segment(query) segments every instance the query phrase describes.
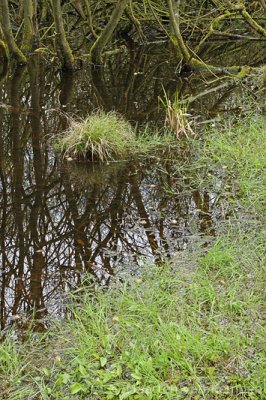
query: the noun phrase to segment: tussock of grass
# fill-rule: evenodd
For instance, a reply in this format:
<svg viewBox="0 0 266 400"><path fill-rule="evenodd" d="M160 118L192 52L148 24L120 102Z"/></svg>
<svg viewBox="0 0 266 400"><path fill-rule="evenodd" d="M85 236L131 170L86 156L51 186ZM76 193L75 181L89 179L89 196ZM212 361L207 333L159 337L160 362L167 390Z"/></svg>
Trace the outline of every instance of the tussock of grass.
<svg viewBox="0 0 266 400"><path fill-rule="evenodd" d="M68 130L55 142L55 148L66 155L76 157L85 157L89 156L93 159L104 160L116 157L121 157L131 152L131 150L135 143L135 133L131 125L120 116L114 112L105 113L102 111L98 111L91 115L83 121L72 121Z"/></svg>
<svg viewBox="0 0 266 400"><path fill-rule="evenodd" d="M246 229L245 220L234 218L229 224L230 230L218 238L210 248L190 254L184 253L160 268L148 265L138 277L129 279L123 284L117 282L108 290L96 289L89 284L73 296L73 303L69 306L71 318L61 323L55 323L42 341L33 336L21 344L16 344L10 335L0 344L0 383L3 399L11 400L36 398L40 399L81 400L133 399L150 400L208 399L215 400L266 400L265 347L265 297L264 293L266 250L262 224L258 223L255 230ZM264 167L264 129L261 121L247 121L221 133L213 132L209 134L196 162L191 168L202 165L202 177L206 175L206 185L210 184L206 171L221 172L226 165L226 170L240 187L240 194L236 202L247 208L259 219L266 205L261 202Z"/></svg>
<svg viewBox="0 0 266 400"><path fill-rule="evenodd" d="M143 134L137 136L132 126L121 116L114 112L107 113L99 111L92 114L86 119L82 121L72 121L68 130L55 141L54 146L57 151L62 152L65 156L69 156L75 158L88 158L94 160L98 160L102 161L123 158L129 158L135 155L147 155L159 148L166 148L175 144L174 136L169 133L162 135L157 132L152 132L147 128Z"/></svg>

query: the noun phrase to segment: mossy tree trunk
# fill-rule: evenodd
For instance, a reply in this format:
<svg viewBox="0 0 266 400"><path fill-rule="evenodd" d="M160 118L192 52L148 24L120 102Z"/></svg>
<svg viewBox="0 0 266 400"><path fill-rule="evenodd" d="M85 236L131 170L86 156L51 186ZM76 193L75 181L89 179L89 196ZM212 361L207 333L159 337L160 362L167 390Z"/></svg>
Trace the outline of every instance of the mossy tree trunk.
<svg viewBox="0 0 266 400"><path fill-rule="evenodd" d="M94 30L92 17L91 8L90 0L84 0L86 9L87 18L90 31L94 38L97 39L98 36L97 35Z"/></svg>
<svg viewBox="0 0 266 400"><path fill-rule="evenodd" d="M174 38L171 39L178 48L180 54L183 58L186 63L189 63L191 59L191 55L183 39L182 35L180 31L180 18L179 13L180 1L176 4L177 3L173 0L167 0L169 12L170 21L173 34L174 34Z"/></svg>
<svg viewBox="0 0 266 400"><path fill-rule="evenodd" d="M254 32L265 37L266 37L266 29L256 22L255 20L247 10L245 5L243 1L241 0L232 3L231 0L223 0L225 4L223 5L227 7L227 8L231 10L238 11L242 16L246 23L250 26L253 31ZM265 11L266 5L265 0L261 0L260 3L261 5L264 9Z"/></svg>
<svg viewBox="0 0 266 400"><path fill-rule="evenodd" d="M85 20L86 18L86 16L83 9L82 2L81 4L80 0L72 0L72 2L71 3L74 8L82 19Z"/></svg>
<svg viewBox="0 0 266 400"><path fill-rule="evenodd" d="M184 62L192 69L197 69L195 70L202 69L217 69L217 67L207 64L194 56L190 51L185 43L180 30L180 18L179 14L180 4L180 0L176 3L175 0L167 0L169 10L169 14L172 31L174 35L172 39L173 44L177 47L178 51L178 56L183 57Z"/></svg>
<svg viewBox="0 0 266 400"><path fill-rule="evenodd" d="M41 3L41 14L40 21L42 22L46 21L48 13L48 0L42 0Z"/></svg>
<svg viewBox="0 0 266 400"><path fill-rule="evenodd" d="M100 35L95 42L91 49L91 57L92 61L96 63L98 62L102 62L102 53L105 47L109 41L114 31L117 26L122 15L126 7L129 0L118 0L116 5L112 13L109 21Z"/></svg>
<svg viewBox="0 0 266 400"><path fill-rule="evenodd" d="M201 69L213 71L218 71L221 69L225 70L228 72L235 74L240 77L241 74L246 73L244 68L240 68L239 66L234 66L226 68L221 68L221 67L208 64L198 58L196 54L191 52L188 48L184 41L184 40L180 31L180 20L179 13L181 0L178 0L176 4L175 0L167 0L169 11L170 21L174 35L173 43L177 45L178 51L178 55L180 58L180 54L183 57L184 61L191 69L196 70L201 70Z"/></svg>
<svg viewBox="0 0 266 400"><path fill-rule="evenodd" d="M57 41L60 52L60 54L63 59L63 64L65 69L70 69L70 70L74 69L74 58L69 44L67 40L63 21L61 5L61 1L59 0L53 0L52 2L54 19L56 32L57 36Z"/></svg>
<svg viewBox="0 0 266 400"><path fill-rule="evenodd" d="M0 57L6 61L8 60L7 48L6 43L5 43L3 34L2 29L0 24Z"/></svg>
<svg viewBox="0 0 266 400"><path fill-rule="evenodd" d="M12 30L10 20L9 9L8 4L8 0L1 0L0 3L0 19L4 36L8 49L10 55L14 57L17 62L21 64L25 64L27 61L25 56L21 50L19 48L16 43Z"/></svg>
<svg viewBox="0 0 266 400"><path fill-rule="evenodd" d="M31 0L24 0L23 4L24 12L23 20L24 24L23 33L22 44L21 48L24 53L29 53L31 52L33 48L34 34L33 17L34 11L33 1Z"/></svg>
<svg viewBox="0 0 266 400"><path fill-rule="evenodd" d="M266 39L266 29L261 26L261 25L257 23L247 11L245 7L243 6L242 10L241 8L241 13L243 17L247 23L252 29L252 30L260 35L264 36Z"/></svg>

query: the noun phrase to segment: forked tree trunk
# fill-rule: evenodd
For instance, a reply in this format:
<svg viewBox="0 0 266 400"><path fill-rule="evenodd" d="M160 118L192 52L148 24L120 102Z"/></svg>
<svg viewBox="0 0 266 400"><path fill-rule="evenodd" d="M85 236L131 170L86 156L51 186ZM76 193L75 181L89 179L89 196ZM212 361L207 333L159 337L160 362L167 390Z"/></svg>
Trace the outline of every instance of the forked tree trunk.
<svg viewBox="0 0 266 400"><path fill-rule="evenodd" d="M74 69L74 58L69 44L66 38L66 35L63 22L61 5L61 1L59 0L52 0L53 12L56 32L57 34L57 42L60 50L60 54L63 58L64 68L69 69Z"/></svg>
<svg viewBox="0 0 266 400"><path fill-rule="evenodd" d="M104 48L110 39L114 31L117 26L120 19L127 5L128 1L129 0L118 0L116 5L112 13L109 21L94 44L91 49L91 58L93 62L102 62L102 53Z"/></svg>
<svg viewBox="0 0 266 400"><path fill-rule="evenodd" d="M176 47L177 45L177 51L178 49L179 56L183 57L184 61L190 68L195 69L217 69L217 67L207 64L200 60L194 57L188 48L183 39L182 35L180 31L180 15L179 17L180 0L176 4L175 0L167 0L169 11L170 22L171 24L174 35L174 39L173 42Z"/></svg>
<svg viewBox="0 0 266 400"><path fill-rule="evenodd" d="M0 19L4 36L9 52L10 56L14 57L17 62L23 64L25 64L27 61L25 56L19 48L16 43L13 34L10 21L9 11L8 4L8 0L1 0L0 3Z"/></svg>

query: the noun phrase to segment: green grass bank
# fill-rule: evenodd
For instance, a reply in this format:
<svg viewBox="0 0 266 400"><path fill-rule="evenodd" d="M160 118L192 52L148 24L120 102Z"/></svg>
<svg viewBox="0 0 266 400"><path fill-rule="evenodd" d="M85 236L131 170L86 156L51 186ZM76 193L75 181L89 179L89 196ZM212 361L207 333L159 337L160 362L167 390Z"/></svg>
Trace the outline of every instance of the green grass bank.
<svg viewBox="0 0 266 400"><path fill-rule="evenodd" d="M182 166L185 172L210 190L217 190L217 175L224 174L227 187L233 185L237 194L232 200L232 214L221 228L221 232L210 247L180 254L164 266L146 265L141 276L129 279L125 284L118 283L108 290L96 289L89 284L74 295L69 306L71 318L61 322L55 321L49 331L43 335L32 333L22 342L17 342L11 330L0 343L0 398L4 400L26 399L91 400L124 399L158 400L199 399L213 400L266 399L265 308L265 208L266 158L265 121L262 117L253 117L220 129L211 128L202 141L195 141L191 144L196 154L192 164Z"/></svg>

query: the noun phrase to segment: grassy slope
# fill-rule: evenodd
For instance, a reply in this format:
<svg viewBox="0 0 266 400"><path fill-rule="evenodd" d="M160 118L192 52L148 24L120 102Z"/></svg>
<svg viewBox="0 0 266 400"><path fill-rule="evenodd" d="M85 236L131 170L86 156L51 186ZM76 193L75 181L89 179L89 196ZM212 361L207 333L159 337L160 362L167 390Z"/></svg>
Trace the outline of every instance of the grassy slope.
<svg viewBox="0 0 266 400"><path fill-rule="evenodd" d="M266 399L265 350L266 333L263 324L265 301L263 290L263 279L265 275L265 260L264 225L262 218L265 212L265 158L266 150L264 120L248 120L230 129L209 134L192 169L205 186L215 186L215 176L225 169L229 184L237 186L238 198L232 205L232 209L241 207L246 219L232 215L227 227L227 232L221 235L205 254L184 254L161 269L148 265L141 278L133 279L125 285L106 291L87 289L73 305L74 318L52 328L46 338L33 337L17 346L10 335L0 346L0 386L3 399L128 399Z"/></svg>

